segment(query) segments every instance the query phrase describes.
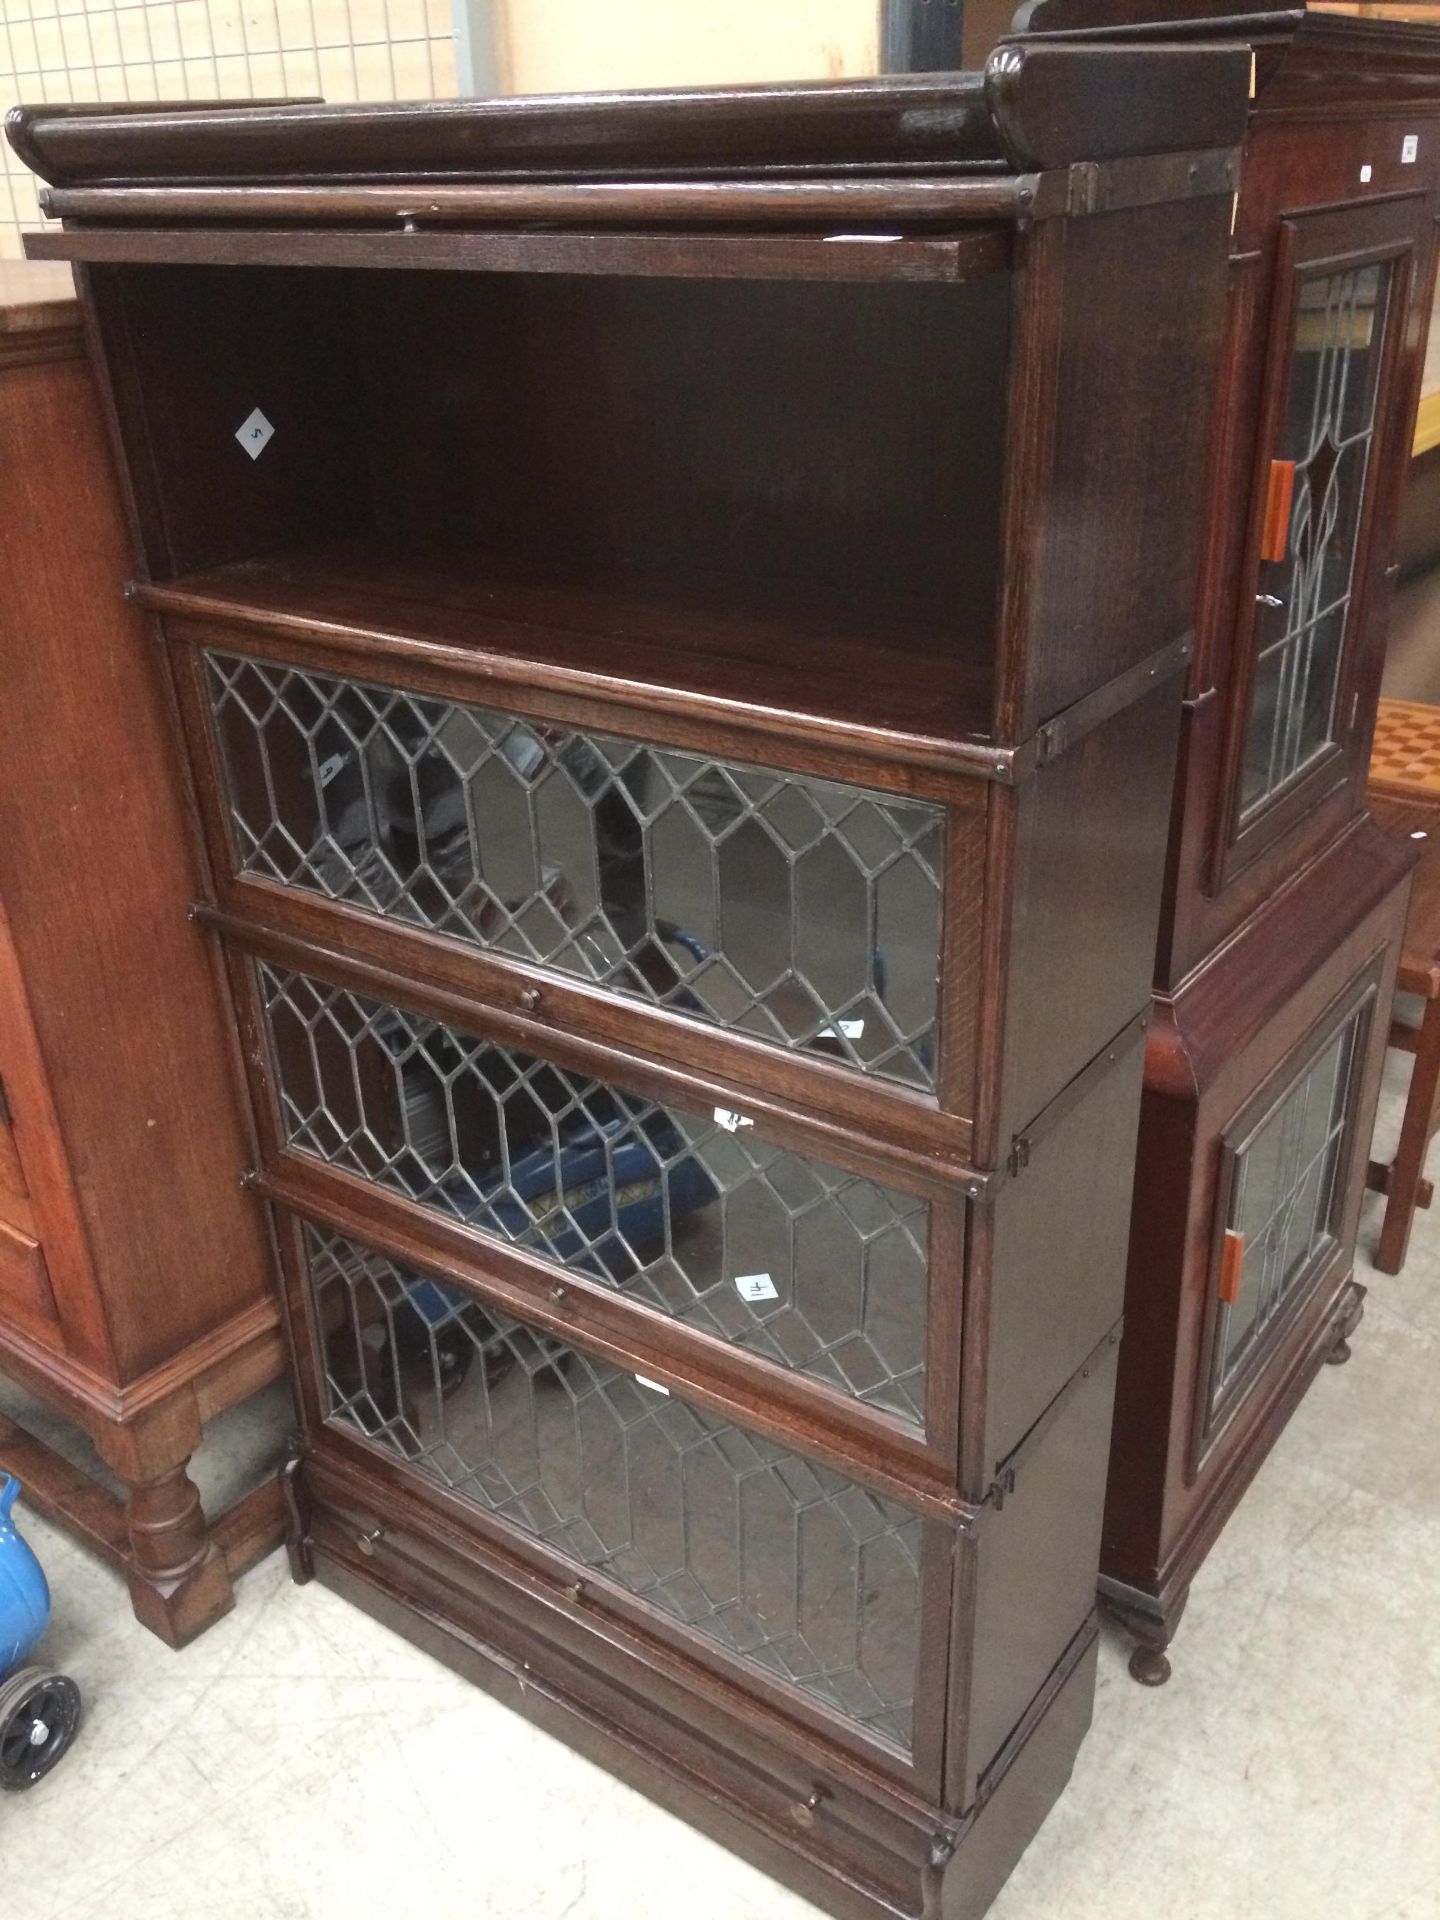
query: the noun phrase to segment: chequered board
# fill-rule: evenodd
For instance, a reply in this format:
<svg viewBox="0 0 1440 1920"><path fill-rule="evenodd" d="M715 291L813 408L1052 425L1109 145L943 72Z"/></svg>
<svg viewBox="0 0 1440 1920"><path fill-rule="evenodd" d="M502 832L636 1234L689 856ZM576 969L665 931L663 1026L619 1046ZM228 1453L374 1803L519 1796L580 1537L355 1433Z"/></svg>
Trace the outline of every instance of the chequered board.
<svg viewBox="0 0 1440 1920"><path fill-rule="evenodd" d="M1440 804L1440 706L1382 698L1379 704L1368 778L1371 791L1402 796L1432 797Z"/></svg>

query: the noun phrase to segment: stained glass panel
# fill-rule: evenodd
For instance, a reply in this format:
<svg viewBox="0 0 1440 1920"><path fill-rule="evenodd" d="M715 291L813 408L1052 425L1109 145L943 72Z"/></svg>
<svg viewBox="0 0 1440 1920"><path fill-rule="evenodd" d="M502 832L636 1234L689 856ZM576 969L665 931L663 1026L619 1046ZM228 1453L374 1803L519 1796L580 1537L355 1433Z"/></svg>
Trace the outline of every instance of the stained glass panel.
<svg viewBox="0 0 1440 1920"><path fill-rule="evenodd" d="M1300 281L1287 410L1275 459L1294 464L1293 488L1283 559L1261 562L1256 627L1256 660L1240 790L1242 823L1299 774L1338 733L1336 703L1345 635L1355 583L1355 560L1372 440L1390 286L1390 268L1371 264Z"/></svg>
<svg viewBox="0 0 1440 1920"><path fill-rule="evenodd" d="M1334 1243L1336 1209L1341 1198L1338 1182L1361 1009L1349 1017L1320 1054L1236 1151L1229 1227L1244 1236L1243 1260L1235 1303L1220 1306L1211 1400L1213 1407L1280 1311Z"/></svg>

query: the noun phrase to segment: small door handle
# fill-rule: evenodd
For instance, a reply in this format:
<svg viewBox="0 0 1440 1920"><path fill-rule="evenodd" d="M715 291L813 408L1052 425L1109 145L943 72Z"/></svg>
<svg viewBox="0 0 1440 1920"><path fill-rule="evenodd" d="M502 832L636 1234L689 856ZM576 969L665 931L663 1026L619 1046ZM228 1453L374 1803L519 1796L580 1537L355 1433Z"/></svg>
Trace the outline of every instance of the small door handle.
<svg viewBox="0 0 1440 1920"><path fill-rule="evenodd" d="M1296 468L1294 460L1272 460L1269 469L1260 558L1267 562L1278 563L1285 559L1288 549L1289 532Z"/></svg>
<svg viewBox="0 0 1440 1920"><path fill-rule="evenodd" d="M1220 1298L1226 1305L1233 1306L1238 1302L1241 1275L1245 1251L1245 1238L1244 1234L1228 1228L1225 1232L1222 1249L1219 1292Z"/></svg>
<svg viewBox="0 0 1440 1920"><path fill-rule="evenodd" d="M384 1538L384 1527L378 1525L368 1531L357 1535L356 1544L359 1551L367 1557L372 1556L378 1543Z"/></svg>

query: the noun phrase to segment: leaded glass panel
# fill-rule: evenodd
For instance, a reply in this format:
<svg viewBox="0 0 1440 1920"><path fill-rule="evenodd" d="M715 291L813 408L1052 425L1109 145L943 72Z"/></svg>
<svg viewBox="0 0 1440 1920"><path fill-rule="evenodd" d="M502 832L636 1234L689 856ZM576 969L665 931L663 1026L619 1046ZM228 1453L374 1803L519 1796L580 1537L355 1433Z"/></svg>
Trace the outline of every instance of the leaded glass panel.
<svg viewBox="0 0 1440 1920"><path fill-rule="evenodd" d="M1390 267L1375 263L1301 279L1290 363L1288 403L1275 458L1294 463L1293 491L1284 558L1261 563L1257 610L1255 668L1241 780L1241 819L1251 816L1337 736L1336 704L1345 634L1355 585L1355 561L1373 436L1390 285Z"/></svg>
<svg viewBox="0 0 1440 1920"><path fill-rule="evenodd" d="M1340 1169L1357 1039L1363 1008L1346 1020L1321 1053L1235 1151L1229 1227L1245 1237L1236 1301L1219 1307L1211 1404L1215 1405L1284 1306L1334 1245Z"/></svg>
<svg viewBox="0 0 1440 1920"><path fill-rule="evenodd" d="M923 1424L928 1273L928 1205L920 1199L760 1140L735 1114L653 1102L331 985L261 964L259 971L275 1061L283 1131L289 1145L419 1202L485 1235L579 1272L705 1332L919 1425Z"/></svg>
<svg viewBox="0 0 1440 1920"><path fill-rule="evenodd" d="M882 1077L929 1089L934 1085L943 813L931 804L599 734L529 723L495 711L232 655L206 654L206 676L221 749L234 847L241 870L428 928L794 1049L830 1055Z"/></svg>
<svg viewBox="0 0 1440 1920"><path fill-rule="evenodd" d="M919 1636L921 1524L913 1515L846 1479L599 1360L334 1234L306 1227L307 1253L330 1416L585 1570L618 1584L757 1668L804 1691L904 1751L911 1747Z"/></svg>

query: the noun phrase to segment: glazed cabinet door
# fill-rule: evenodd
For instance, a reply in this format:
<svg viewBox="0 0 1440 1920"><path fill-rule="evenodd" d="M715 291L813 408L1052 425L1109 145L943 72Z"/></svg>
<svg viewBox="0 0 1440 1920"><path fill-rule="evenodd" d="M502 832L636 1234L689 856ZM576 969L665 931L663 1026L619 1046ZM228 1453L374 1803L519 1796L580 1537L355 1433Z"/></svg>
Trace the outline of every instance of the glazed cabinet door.
<svg viewBox="0 0 1440 1920"><path fill-rule="evenodd" d="M628 1002L680 1011L705 1025L753 1036L788 1052L843 1062L883 1081L934 1092L944 816L935 804L590 730L540 723L466 702L435 699L346 677L210 650L203 661L206 690L223 761L230 827L238 870L568 978L595 984Z"/></svg>
<svg viewBox="0 0 1440 1920"><path fill-rule="evenodd" d="M1202 1449L1218 1435L1312 1295L1354 1250L1345 1222L1355 1188L1355 1158L1365 1148L1357 1122L1378 991L1373 967L1272 1074L1226 1129L1220 1143L1220 1182L1213 1266L1213 1288L1203 1365L1197 1438Z"/></svg>
<svg viewBox="0 0 1440 1920"><path fill-rule="evenodd" d="M365 1244L318 1225L298 1222L322 1416L330 1426L378 1451L470 1529L556 1573L566 1601L632 1624L728 1673L764 1699L781 1701L816 1731L905 1770L933 1765L936 1727L918 1689L923 1640L935 1625L946 1560L920 1513L581 1342L562 1338Z"/></svg>
<svg viewBox="0 0 1440 1920"><path fill-rule="evenodd" d="M1368 730L1361 722L1360 683L1371 648L1383 645L1384 580L1393 517L1381 510L1391 464L1384 450L1391 435L1405 430L1401 373L1416 249L1428 214L1417 198L1291 216L1280 227L1246 579L1242 590L1216 880L1223 886L1340 784L1361 778Z"/></svg>
<svg viewBox="0 0 1440 1920"><path fill-rule="evenodd" d="M613 1077L598 1077L558 1040L540 1054L328 979L259 959L252 974L278 1123L274 1144L294 1179L343 1200L362 1183L371 1209L398 1233L457 1250L479 1270L568 1312L587 1310L614 1335L626 1329L657 1351L755 1380L755 1388L915 1459L938 1437L937 1472L951 1427L943 1387L950 1328L947 1302L931 1288L932 1264L960 1258L947 1203L928 1181L825 1148L744 1109L702 1104L701 1092L632 1064Z"/></svg>
<svg viewBox="0 0 1440 1920"><path fill-rule="evenodd" d="M744 733L697 748L685 719L618 708L602 728L562 703L564 719L480 704L472 674L416 675L409 663L351 660L343 648L307 649L303 667L267 638L175 621L169 627L223 912L284 928L418 979L735 1081L856 1128L968 1161L974 1145L987 852L988 782L948 772L918 773L797 748L790 764L748 757L758 745Z"/></svg>

